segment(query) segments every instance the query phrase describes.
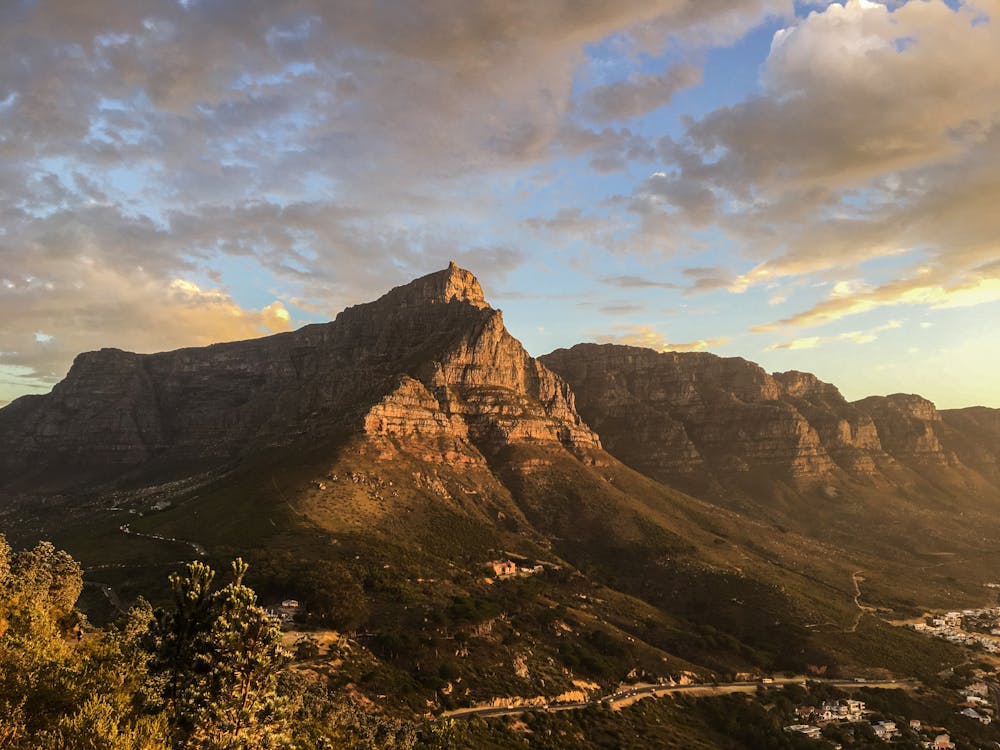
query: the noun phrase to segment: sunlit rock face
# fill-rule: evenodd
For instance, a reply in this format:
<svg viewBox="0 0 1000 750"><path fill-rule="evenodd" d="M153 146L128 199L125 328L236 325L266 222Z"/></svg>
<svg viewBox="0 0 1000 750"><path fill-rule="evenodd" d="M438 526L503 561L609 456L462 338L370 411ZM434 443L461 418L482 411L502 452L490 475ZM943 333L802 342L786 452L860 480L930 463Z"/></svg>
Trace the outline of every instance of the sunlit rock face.
<svg viewBox="0 0 1000 750"><path fill-rule="evenodd" d="M723 358L705 353L658 352L629 346L582 344L546 355L540 360L571 383L583 418L595 428L609 452L641 471L670 483L705 474L723 488L742 475L800 484L846 479L880 481L900 467L923 471L936 467L976 471L988 478L1000 475L996 446L1000 428L997 410L979 409L939 413L931 402L918 396L899 394L848 402L834 386L809 373L793 371L769 374L755 364L738 358Z"/></svg>
<svg viewBox="0 0 1000 750"><path fill-rule="evenodd" d="M838 467L828 448L840 447L834 440L823 441L826 435L851 442L851 423L841 427L842 418L824 414L814 424L793 402L810 405L805 396L843 401L836 389L825 390L816 384L797 384L798 397L788 397L792 377L770 375L757 365L738 358L722 358L706 353L659 352L628 346L583 344L543 356L543 362L568 380L576 393L582 415L598 431L608 451L637 468L669 480L674 475L702 470L730 475L762 469L784 477L803 479L825 477Z"/></svg>
<svg viewBox="0 0 1000 750"><path fill-rule="evenodd" d="M870 415L876 426L880 442L886 452L901 461L918 461L930 463L945 464L955 460L942 444L942 418L932 402L917 395L907 394L895 394L888 396L874 396L855 402L855 406Z"/></svg>
<svg viewBox="0 0 1000 750"><path fill-rule="evenodd" d="M444 434L492 449L518 441L550 441L575 450L600 447L598 439L577 414L571 391L565 382L527 354L522 345L505 330L501 313L489 307L474 275L454 265L396 288L374 302L347 308L330 323L305 326L297 331L258 339L145 355L109 349L79 355L66 378L47 395L21 398L0 412L0 483L45 466L86 469L135 466L152 460L182 462L226 459L271 446L283 446L357 432L388 435Z"/></svg>

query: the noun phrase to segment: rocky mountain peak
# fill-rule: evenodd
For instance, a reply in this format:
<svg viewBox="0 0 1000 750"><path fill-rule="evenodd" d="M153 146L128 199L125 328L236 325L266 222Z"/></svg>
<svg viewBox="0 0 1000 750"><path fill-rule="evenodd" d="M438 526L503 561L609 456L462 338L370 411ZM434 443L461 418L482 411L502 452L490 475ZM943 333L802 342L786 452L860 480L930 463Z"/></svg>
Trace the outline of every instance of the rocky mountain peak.
<svg viewBox="0 0 1000 750"><path fill-rule="evenodd" d="M835 402L843 402L844 400L840 392L834 385L824 382L811 373L792 370L792 371L773 373L772 377L782 385L785 392L788 396L813 400L829 400Z"/></svg>
<svg viewBox="0 0 1000 750"><path fill-rule="evenodd" d="M472 273L451 261L446 269L423 276L409 283L392 290L374 303L398 306L411 306L427 304L446 304L453 301L463 302L481 309L488 308L480 283Z"/></svg>
<svg viewBox="0 0 1000 750"><path fill-rule="evenodd" d="M601 442L575 411L573 395L566 383L530 356L504 326L500 312L489 307L476 276L452 263L445 269L396 288L375 301L347 308L334 321L258 339L144 355L108 349L79 356L67 377L47 395L18 400L0 413L0 486L54 466L67 482L92 468L106 477L155 461L169 468L237 459L262 450L362 434L379 438L417 437L450 446L445 452L497 451L515 443L556 445L575 450L599 449Z"/></svg>

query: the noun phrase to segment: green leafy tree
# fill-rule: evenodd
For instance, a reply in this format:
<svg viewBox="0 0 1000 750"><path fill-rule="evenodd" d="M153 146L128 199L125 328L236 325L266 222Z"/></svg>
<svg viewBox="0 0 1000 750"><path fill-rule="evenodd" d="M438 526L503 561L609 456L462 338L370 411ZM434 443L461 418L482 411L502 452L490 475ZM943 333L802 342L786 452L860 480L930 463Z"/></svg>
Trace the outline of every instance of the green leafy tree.
<svg viewBox="0 0 1000 750"><path fill-rule="evenodd" d="M80 693L73 679L74 648L64 636L74 611L73 606L82 588L82 571L68 554L57 550L48 542L39 543L33 550L12 553L5 539L0 536L0 708L5 718L0 735L0 746L18 747L23 739L48 727L77 702Z"/></svg>
<svg viewBox="0 0 1000 750"><path fill-rule="evenodd" d="M141 643L153 617L152 607L141 597L119 624L110 628L75 651L77 657L72 664L73 682L80 697L71 711L61 717L55 727L39 736L38 747L54 750L167 750L167 717L152 710L146 699L149 677L146 667L148 656Z"/></svg>
<svg viewBox="0 0 1000 750"><path fill-rule="evenodd" d="M174 607L158 612L150 629L151 671L160 682L159 694L176 745L187 748L252 748L289 746L288 704L277 691L278 674L289 658L281 648L281 629L257 603L255 592L242 583L248 566L238 559L233 564L234 581L218 591L211 591L215 572L200 562L189 563L185 574L170 577Z"/></svg>

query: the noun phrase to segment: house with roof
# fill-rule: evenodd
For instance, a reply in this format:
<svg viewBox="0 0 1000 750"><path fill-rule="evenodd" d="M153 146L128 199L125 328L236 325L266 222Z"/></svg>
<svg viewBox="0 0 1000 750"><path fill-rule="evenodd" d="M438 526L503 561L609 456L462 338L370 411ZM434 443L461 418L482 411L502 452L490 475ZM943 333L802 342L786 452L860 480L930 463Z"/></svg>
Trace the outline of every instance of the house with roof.
<svg viewBox="0 0 1000 750"><path fill-rule="evenodd" d="M518 565L510 560L498 560L490 561L487 565L492 571L495 576L499 578L517 575L518 571Z"/></svg>

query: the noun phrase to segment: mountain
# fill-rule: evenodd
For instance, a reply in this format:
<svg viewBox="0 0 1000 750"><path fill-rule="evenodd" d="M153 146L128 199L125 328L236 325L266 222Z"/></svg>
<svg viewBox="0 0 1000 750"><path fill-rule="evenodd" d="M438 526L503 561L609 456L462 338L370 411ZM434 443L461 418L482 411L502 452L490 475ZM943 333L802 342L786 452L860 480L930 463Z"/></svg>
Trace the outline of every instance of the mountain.
<svg viewBox="0 0 1000 750"><path fill-rule="evenodd" d="M319 324L261 339L153 354L104 350L81 355L50 395L22 397L0 411L0 523L16 544L50 537L85 563L92 613L146 593L183 560L198 555L220 566L239 554L249 559L264 598L306 600L314 622L356 632L370 659L350 677L362 694L390 696L419 711L514 695L556 695L591 683L610 688L626 678L729 674L779 669L847 674L941 670L954 652L866 614L866 607L958 606L981 597L983 577L946 566L924 573L914 565L967 560L973 533L941 515L949 500L914 465L965 472L959 453L976 467L974 491L989 491L996 422L978 412L935 418L926 408L890 398L885 409L845 402L835 389L802 372L771 376L746 361L586 346L534 360L508 331L471 273L451 265ZM531 573L498 581L488 565L509 558ZM880 514L863 535L851 535L850 522ZM931 437L906 438L920 419L930 423ZM858 570L866 571L864 607L858 595ZM996 522L986 519L974 534L990 534Z"/></svg>
<svg viewBox="0 0 1000 750"><path fill-rule="evenodd" d="M582 344L541 356L541 361L570 382L582 417L597 431L607 451L643 474L749 516L835 544L852 558L884 572L870 585L886 604L897 608L907 598L954 586L956 577L987 582L998 551L990 538L1000 531L1000 477L998 473L1000 410L981 408L939 412L931 402L917 395L897 394L847 402L836 387L804 372L767 373L754 362L704 353L659 352L630 346Z"/></svg>
<svg viewBox="0 0 1000 750"><path fill-rule="evenodd" d="M472 443L490 451L520 440L551 441L575 450L600 446L597 437L577 416L567 384L536 362L504 328L501 313L488 307L475 277L454 265L393 290L375 302L346 309L332 322L259 339L146 355L108 349L79 355L65 379L48 395L22 397L0 412L0 485L52 486L123 475L135 470L147 475L164 470L176 472L234 459L262 449L311 442L349 433L403 437L413 435L440 441L444 452L454 443Z"/></svg>
<svg viewBox="0 0 1000 750"><path fill-rule="evenodd" d="M668 482L711 477L724 486L744 474L762 473L801 484L838 479L886 481L895 468L949 467L971 472L984 465L995 466L996 449L989 439L997 435L1000 411L981 408L940 413L930 401L915 395L875 396L851 403L845 400L836 387L802 371L769 374L753 362L703 353L660 352L629 346L581 344L569 349L560 349L542 357L544 363L569 381L578 397L581 413L602 437L611 452L642 471Z"/></svg>

